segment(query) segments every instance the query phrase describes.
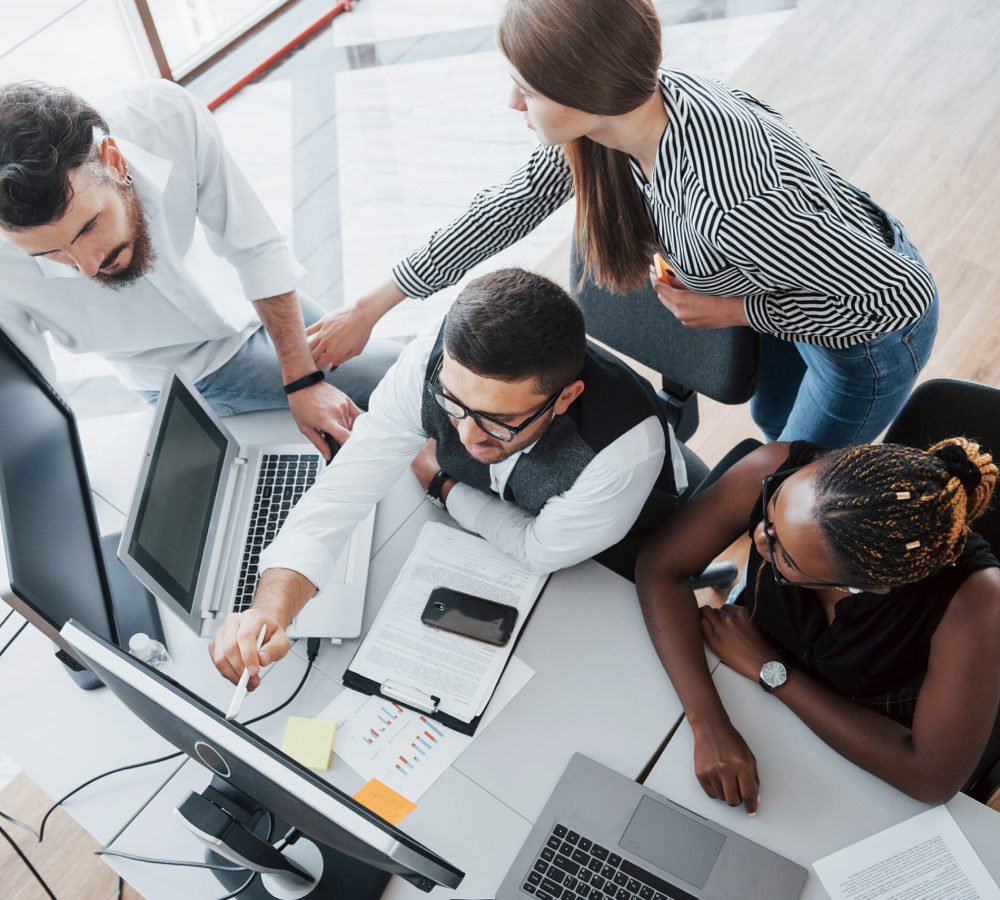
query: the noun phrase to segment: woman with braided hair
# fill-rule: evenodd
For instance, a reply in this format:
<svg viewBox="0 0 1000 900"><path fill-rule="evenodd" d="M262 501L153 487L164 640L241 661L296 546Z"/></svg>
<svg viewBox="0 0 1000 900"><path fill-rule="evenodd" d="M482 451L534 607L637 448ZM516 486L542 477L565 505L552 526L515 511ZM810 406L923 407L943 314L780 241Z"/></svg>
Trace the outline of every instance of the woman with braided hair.
<svg viewBox="0 0 1000 900"><path fill-rule="evenodd" d="M730 721L710 677L702 647L702 637L725 663L791 708L819 737L851 761L919 800L939 804L975 781L1000 749L1000 563L972 524L987 509L999 472L989 453L965 438L949 438L926 451L887 443L826 451L806 442L772 443L748 455L670 520L642 549L635 580L650 636L683 705L695 737L695 773L707 794L754 813L760 801L755 756ZM746 530L748 518L751 541L747 582L732 606L699 609L687 582Z"/></svg>

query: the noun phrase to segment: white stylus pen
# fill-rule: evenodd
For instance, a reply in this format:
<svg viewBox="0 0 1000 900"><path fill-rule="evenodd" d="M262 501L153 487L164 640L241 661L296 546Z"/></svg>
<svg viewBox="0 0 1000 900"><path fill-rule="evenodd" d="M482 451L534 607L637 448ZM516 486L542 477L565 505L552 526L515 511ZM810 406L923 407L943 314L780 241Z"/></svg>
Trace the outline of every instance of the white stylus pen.
<svg viewBox="0 0 1000 900"><path fill-rule="evenodd" d="M247 687L250 675L249 668L245 667L237 685L235 692L225 716L226 720L231 720L237 715L247 694ZM256 644L256 648L259 653L264 641L267 627L265 623L261 628Z"/></svg>

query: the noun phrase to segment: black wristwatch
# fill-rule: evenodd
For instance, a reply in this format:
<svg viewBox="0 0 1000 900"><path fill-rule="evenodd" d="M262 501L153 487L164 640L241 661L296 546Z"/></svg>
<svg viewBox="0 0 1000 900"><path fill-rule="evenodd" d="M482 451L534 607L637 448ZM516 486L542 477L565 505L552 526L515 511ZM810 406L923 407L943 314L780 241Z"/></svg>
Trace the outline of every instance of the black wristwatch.
<svg viewBox="0 0 1000 900"><path fill-rule="evenodd" d="M316 370L290 382L290 383L283 385L284 392L289 395L305 388L310 387L324 380L325 375L322 371Z"/></svg>
<svg viewBox="0 0 1000 900"><path fill-rule="evenodd" d="M427 489L426 494L429 500L440 509L446 510L446 504L441 492L445 482L451 477L443 469L439 469L430 482Z"/></svg>
<svg viewBox="0 0 1000 900"><path fill-rule="evenodd" d="M758 680L760 685L765 692L771 693L776 689L780 687L787 681L788 675L788 668L785 662L780 659L776 659L764 663L761 669Z"/></svg>

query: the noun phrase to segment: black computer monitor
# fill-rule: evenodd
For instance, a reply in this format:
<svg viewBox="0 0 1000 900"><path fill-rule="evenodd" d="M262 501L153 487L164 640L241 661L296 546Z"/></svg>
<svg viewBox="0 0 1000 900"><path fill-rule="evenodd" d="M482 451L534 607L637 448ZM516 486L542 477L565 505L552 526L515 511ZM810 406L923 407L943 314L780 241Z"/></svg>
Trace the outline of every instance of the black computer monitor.
<svg viewBox="0 0 1000 900"><path fill-rule="evenodd" d="M192 793L176 810L190 830L209 845L221 839L220 852L250 869L275 871L283 864L274 856L273 842L287 834L289 826L306 836L284 852L285 863L316 874L314 850L322 850L322 880L308 896L325 900L374 900L382 895L390 874L399 875L427 892L437 885L456 888L465 874L239 724L225 719L223 713L175 682L72 621L62 629L62 637L131 711L166 739L214 773L213 784L202 794ZM216 874L228 888L243 881L250 872ZM266 897L267 875L256 893L247 891L246 896ZM294 872L270 877L295 877Z"/></svg>
<svg viewBox="0 0 1000 900"><path fill-rule="evenodd" d="M98 685L58 635L62 626L72 617L103 638L123 646L139 630L162 640L162 630L154 600L116 559L117 534L101 540L74 412L9 337L0 332L0 511L7 576L0 580L0 595L60 647L59 656L84 688Z"/></svg>

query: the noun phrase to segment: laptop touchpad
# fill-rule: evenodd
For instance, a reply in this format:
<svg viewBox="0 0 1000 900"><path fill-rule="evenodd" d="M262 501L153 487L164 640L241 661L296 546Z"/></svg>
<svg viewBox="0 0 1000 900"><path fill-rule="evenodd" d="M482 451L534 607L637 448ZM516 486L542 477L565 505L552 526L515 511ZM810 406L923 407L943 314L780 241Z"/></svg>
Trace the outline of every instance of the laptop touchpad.
<svg viewBox="0 0 1000 900"><path fill-rule="evenodd" d="M674 875L699 888L703 888L725 841L724 835L702 824L693 817L686 815L648 797L643 796L620 842L620 846Z"/></svg>

